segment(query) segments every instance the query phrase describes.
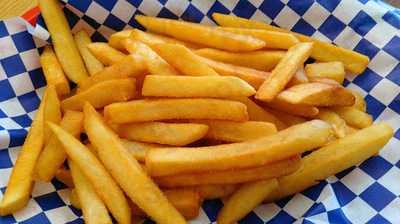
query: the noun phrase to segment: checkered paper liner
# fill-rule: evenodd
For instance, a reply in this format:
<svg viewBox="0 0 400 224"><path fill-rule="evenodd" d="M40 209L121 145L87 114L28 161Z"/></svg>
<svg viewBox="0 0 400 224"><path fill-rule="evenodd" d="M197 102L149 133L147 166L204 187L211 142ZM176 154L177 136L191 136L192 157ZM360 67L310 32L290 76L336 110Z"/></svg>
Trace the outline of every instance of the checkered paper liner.
<svg viewBox="0 0 400 224"><path fill-rule="evenodd" d="M132 18L136 14L142 14L179 19L207 24L215 24L211 18L212 13L217 12L253 19L269 23L314 37L367 55L372 60L363 74L357 77L348 76L345 85L362 93L368 105L366 110L377 120L386 120L395 130L395 136L384 148L379 155L327 179L303 192L274 203L261 205L244 218L240 223L400 223L400 52L400 10L391 7L379 1L358 0L264 0L148 0L144 1L140 0L68 0L64 11L74 32L83 28L89 33L94 41L105 41L114 31L141 26ZM51 41L42 18L35 16L37 9L21 18L16 18L0 22L0 190L0 199L4 192L13 166L39 103L46 84L39 63L39 55L44 45ZM54 180L50 183L36 182L32 194L32 198L26 208L14 214L0 218L0 224L17 223L57 223L83 223L81 212L70 205L69 198L70 191L60 182ZM223 203L219 200L204 201L198 218L190 223L212 223L216 221L216 216Z"/></svg>

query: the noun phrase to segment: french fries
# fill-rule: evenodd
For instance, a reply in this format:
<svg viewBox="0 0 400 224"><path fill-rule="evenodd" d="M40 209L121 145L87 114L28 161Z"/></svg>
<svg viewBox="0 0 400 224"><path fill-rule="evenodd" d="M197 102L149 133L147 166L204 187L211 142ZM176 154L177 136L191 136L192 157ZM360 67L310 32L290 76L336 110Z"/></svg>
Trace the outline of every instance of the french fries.
<svg viewBox="0 0 400 224"><path fill-rule="evenodd" d="M215 184L234 184L260 180L273 178L282 176L287 175L296 171L300 166L300 157L298 156L290 157L290 158L260 166L242 169L238 169L217 171L211 171L203 173L195 173L171 175L172 176L155 177L155 180L159 186L171 188L172 187L182 187L202 185Z"/></svg>
<svg viewBox="0 0 400 224"><path fill-rule="evenodd" d="M310 118L315 118L319 112L318 108L314 106L301 104L293 104L283 100L281 100L277 98L271 102L265 103L263 104L274 109L285 112L289 114L305 117Z"/></svg>
<svg viewBox="0 0 400 224"><path fill-rule="evenodd" d="M156 144L139 142L126 140L127 139L121 139L121 142L123 145L129 152L134 158L140 162L144 162L147 151L151 150L155 148L159 148L163 146L162 145Z"/></svg>
<svg viewBox="0 0 400 224"><path fill-rule="evenodd" d="M235 192L238 187L237 185L233 184L227 184L225 185L200 185L196 187L202 199L203 198L208 200L212 199L223 198L228 196Z"/></svg>
<svg viewBox="0 0 400 224"><path fill-rule="evenodd" d="M361 111L366 112L366 103L363 96L358 92L353 90L350 91L353 93L353 94L355 98L355 102L353 106L355 108Z"/></svg>
<svg viewBox="0 0 400 224"><path fill-rule="evenodd" d="M262 108L269 113L270 113L279 118L283 123L289 127L295 125L306 122L307 121L305 118L290 114L281 111L277 111L270 108L264 107Z"/></svg>
<svg viewBox="0 0 400 224"><path fill-rule="evenodd" d="M165 144L166 145L181 146L189 144L200 139L206 135L208 130L208 126L204 124L184 123L175 123L153 122L146 122L144 123L134 123L119 125L114 129L120 137L131 140L153 143Z"/></svg>
<svg viewBox="0 0 400 224"><path fill-rule="evenodd" d="M205 63L199 59L197 55L190 51L189 49L182 45L174 44L156 44L152 46L152 50L153 49L165 60L174 67L181 73L184 75L201 76L213 75L215 76L219 74L216 72ZM175 56L179 55L179 57Z"/></svg>
<svg viewBox="0 0 400 224"><path fill-rule="evenodd" d="M55 178L63 183L70 188L74 188L74 186L71 174L70 175L70 171L64 168L59 168L61 169L58 169L55 175Z"/></svg>
<svg viewBox="0 0 400 224"><path fill-rule="evenodd" d="M106 43L98 42L93 43L87 44L87 47L94 56L102 63L107 66L109 66L117 63L123 60L127 55L113 48Z"/></svg>
<svg viewBox="0 0 400 224"><path fill-rule="evenodd" d="M170 203L157 186L141 167L137 160L133 158L122 144L119 139L104 122L100 116L90 104L85 104L84 112L85 116L84 124L85 130L91 142L97 150L98 156L107 169L132 201L138 205L142 209L154 220L159 223L169 223L173 224L186 223L184 219L174 207ZM132 184L132 180L136 180L134 184Z"/></svg>
<svg viewBox="0 0 400 224"><path fill-rule="evenodd" d="M84 62L89 73L89 75L93 75L100 71L104 69L103 65L87 48L88 44L92 43L92 42L88 34L83 30L80 31L74 35L75 44L76 44Z"/></svg>
<svg viewBox="0 0 400 224"><path fill-rule="evenodd" d="M345 120L342 119L339 115L334 112L327 109L320 109L319 111L318 118L327 122L331 124L334 131L335 136L338 138L343 138L346 134L347 130L347 126Z"/></svg>
<svg viewBox="0 0 400 224"><path fill-rule="evenodd" d="M43 52L40 57L40 63L42 67L43 73L45 77L46 81L48 85L54 85L56 88L58 95L62 96L67 95L70 93L70 89L68 81L56 56L54 52L50 46L46 46Z"/></svg>
<svg viewBox="0 0 400 224"><path fill-rule="evenodd" d="M306 75L303 67L300 67L295 73L291 80L290 81L287 85L287 87L291 87L292 86L302 84L310 82L309 81L308 77Z"/></svg>
<svg viewBox="0 0 400 224"><path fill-rule="evenodd" d="M48 86L46 90L46 105L44 108L44 120L56 123L59 123L61 120L61 112L60 101L57 94L55 86ZM45 125L44 130L44 144L46 144L49 142L51 135L51 131Z"/></svg>
<svg viewBox="0 0 400 224"><path fill-rule="evenodd" d="M331 126L324 122L319 120L314 120L293 126L277 133L277 134L245 142L206 147L202 148L189 150L186 148L162 148L149 151L146 157L146 164L147 170L151 176L157 177L185 173L195 173L214 170L238 169L265 165L271 162L281 160L314 148L324 145L331 135Z"/></svg>
<svg viewBox="0 0 400 224"><path fill-rule="evenodd" d="M133 78L129 78L123 79L112 80L101 82L92 86L86 90L81 92L62 101L61 105L63 110L82 110L83 106L85 102L89 102L96 108L101 108L109 104L116 102L121 102L129 100L135 97L136 93L136 80ZM114 90L118 89L118 91Z"/></svg>
<svg viewBox="0 0 400 224"><path fill-rule="evenodd" d="M244 81L236 77L226 76L228 77L214 76L201 76L197 77L185 76L169 76L149 75L145 77L142 89L142 95L145 96L174 97L204 97L227 98L234 96L250 96L256 94L254 88Z"/></svg>
<svg viewBox="0 0 400 224"><path fill-rule="evenodd" d="M81 209L81 205L76 191L75 189L71 189L70 198L69 196L70 204L73 206L78 209Z"/></svg>
<svg viewBox="0 0 400 224"><path fill-rule="evenodd" d="M198 24L175 20L138 15L134 17L138 22L148 30L152 32L159 33L174 37L178 39L202 45L225 50L236 51L247 51L256 50L264 47L266 42L249 36L230 33L212 28L210 27Z"/></svg>
<svg viewBox="0 0 400 224"><path fill-rule="evenodd" d="M222 62L251 68L256 69L263 71L269 71L274 68L283 57L284 57L285 53L284 51L264 51L242 52L240 53L230 52L209 48L198 49L198 50L194 51L196 54L213 60Z"/></svg>
<svg viewBox="0 0 400 224"><path fill-rule="evenodd" d="M343 63L339 61L335 61L333 62L315 63L311 64L307 64L305 67L305 72L308 77L313 78L315 77L326 78L334 80L341 84L343 84L344 79L345 75L345 72Z"/></svg>
<svg viewBox="0 0 400 224"><path fill-rule="evenodd" d="M260 22L256 21L228 15L217 13L213 13L212 18L220 25L226 27L246 28L255 29L261 29L265 30L281 32L286 33L290 33L294 35L302 42L313 42L314 46L311 55L311 57L319 61L325 62L336 61L340 61L344 64L345 68L351 72L356 74L360 74L364 71L367 66L369 62L369 58L366 56L359 53L317 40L307 36L289 31L270 25Z"/></svg>
<svg viewBox="0 0 400 224"><path fill-rule="evenodd" d="M70 80L78 84L86 78L88 74L73 38L66 18L57 0L40 0L39 3L40 10L49 31L54 45L54 49L58 59L65 73Z"/></svg>
<svg viewBox="0 0 400 224"><path fill-rule="evenodd" d="M97 194L102 200L118 223L129 224L131 223L131 212L127 200L122 191L101 163L91 151L74 137L60 127L52 123L48 123L54 134L63 146L68 156L79 168L83 173L85 177L89 180Z"/></svg>
<svg viewBox="0 0 400 224"><path fill-rule="evenodd" d="M162 99L140 100L134 100L129 102L119 103L114 103L109 105L104 108L104 117L111 122L116 123L143 122L150 121L176 119L212 119L238 121L248 121L248 116L246 106L241 103L229 100L199 98L195 99Z"/></svg>
<svg viewBox="0 0 400 224"><path fill-rule="evenodd" d="M131 33L136 29L126 29L128 30L123 30L115 33L111 35L108 41L108 44L112 47L118 50L124 50L124 47L122 43L123 40L130 37Z"/></svg>
<svg viewBox="0 0 400 224"><path fill-rule="evenodd" d="M193 49L197 49L202 47L203 46L183 41L166 36L160 35L153 33L145 32L138 29L133 29L130 35L131 39L139 41L145 44L150 46L154 44L168 43L173 44L178 44L186 46L188 48Z"/></svg>
<svg viewBox="0 0 400 224"><path fill-rule="evenodd" d="M345 120L348 125L353 126L357 128L365 128L371 125L373 121L373 120L372 116L368 114L353 107L336 107L332 110L335 112L343 119Z"/></svg>
<svg viewBox="0 0 400 224"><path fill-rule="evenodd" d="M277 96L280 91L284 89L284 88L291 79L296 72L300 67L307 59L310 55L313 45L312 43L299 43L288 50L286 54L274 69L271 74L264 82L257 91L256 98L263 101L270 102Z"/></svg>

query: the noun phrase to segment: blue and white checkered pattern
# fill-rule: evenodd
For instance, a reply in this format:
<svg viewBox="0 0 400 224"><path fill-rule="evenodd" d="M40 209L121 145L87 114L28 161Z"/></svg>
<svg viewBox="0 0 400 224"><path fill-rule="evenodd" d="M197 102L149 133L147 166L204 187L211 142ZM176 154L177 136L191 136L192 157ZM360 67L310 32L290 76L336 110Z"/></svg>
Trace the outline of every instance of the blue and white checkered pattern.
<svg viewBox="0 0 400 224"><path fill-rule="evenodd" d="M372 60L365 72L357 77L349 76L345 83L349 88L357 90L363 94L368 104L367 111L377 120L385 120L395 128L396 135L379 154L355 167L340 173L301 193L278 202L259 206L239 223L396 223L400 223L400 92L400 10L391 7L379 1L359 0L263 0L191 0L127 0L69 0L64 10L74 31L81 29L87 30L95 41L104 41L113 31L140 26L133 18L136 13L162 17L176 18L213 25L211 14L215 12L228 13L269 23L345 47L367 55ZM0 175L0 190L4 192L10 173L42 95L45 82L38 61L39 51L49 38L42 19L38 19L39 26L29 27L19 18L0 22ZM51 184L36 181L30 202L25 209L12 215L0 218L0 224L17 223L83 223L80 212L71 206L69 200L69 189L54 179ZM220 200L205 201L199 216L193 223L210 223L215 222L218 210L224 205Z"/></svg>

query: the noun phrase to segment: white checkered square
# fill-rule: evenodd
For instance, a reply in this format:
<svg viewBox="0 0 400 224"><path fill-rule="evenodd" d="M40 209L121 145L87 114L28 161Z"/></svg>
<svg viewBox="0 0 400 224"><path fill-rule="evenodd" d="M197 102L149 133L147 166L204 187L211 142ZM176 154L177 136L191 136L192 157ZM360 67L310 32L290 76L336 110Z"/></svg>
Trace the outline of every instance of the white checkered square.
<svg viewBox="0 0 400 224"><path fill-rule="evenodd" d="M50 193L55 191L56 190L54 186L50 183L41 181L35 181L35 183L32 192L32 197L36 197Z"/></svg>
<svg viewBox="0 0 400 224"><path fill-rule="evenodd" d="M258 8L255 13L252 15L251 19L258 21L264 22L268 24L270 24L272 21L272 19L271 19L267 16L261 11Z"/></svg>
<svg viewBox="0 0 400 224"><path fill-rule="evenodd" d="M257 207L253 210L257 215L259 217L264 221L266 221L270 220L274 217L282 210L280 207L273 203L269 203L267 204L263 204Z"/></svg>
<svg viewBox="0 0 400 224"><path fill-rule="evenodd" d="M377 20L383 16L383 15L389 10L384 7L382 7L377 3L373 1L368 1L363 7L363 9L366 13L370 15L374 15L374 19Z"/></svg>
<svg viewBox="0 0 400 224"><path fill-rule="evenodd" d="M287 29L291 29L297 22L300 18L300 17L297 13L287 6L285 6L279 13L275 19L273 21L281 27ZM289 18L291 19L288 19Z"/></svg>
<svg viewBox="0 0 400 224"><path fill-rule="evenodd" d="M400 143L400 142L398 139L394 138L393 137L381 151L380 151L379 155L383 157L384 159L393 164L398 163L396 162L400 161L400 150L398 150L398 146ZM391 127L397 127L395 126L391 125L393 126ZM400 126L396 126L399 127L400 127Z"/></svg>
<svg viewBox="0 0 400 224"><path fill-rule="evenodd" d="M23 73L12 77L8 79L10 83L10 84L13 88L16 95L18 96L34 91L35 89L29 76L28 73Z"/></svg>
<svg viewBox="0 0 400 224"><path fill-rule="evenodd" d="M356 168L340 180L341 182L353 192L358 195L360 194L368 188L371 184L375 182L375 180L359 168Z"/></svg>
<svg viewBox="0 0 400 224"><path fill-rule="evenodd" d="M20 55L21 59L23 62L27 71L30 71L38 68L42 66L40 66L39 58L39 54L37 50L36 49L32 49L21 53Z"/></svg>
<svg viewBox="0 0 400 224"><path fill-rule="evenodd" d="M390 203L381 211L380 210L380 215L381 215L386 219L392 223L398 223L398 222L400 219L400 198L397 197Z"/></svg>
<svg viewBox="0 0 400 224"><path fill-rule="evenodd" d="M42 210L39 205L35 200L31 199L30 199L26 207L25 208L18 211L13 214L13 217L19 222L26 220L42 212Z"/></svg>
<svg viewBox="0 0 400 224"><path fill-rule="evenodd" d="M179 16L181 16L185 10L189 5L189 2L185 0L176 0L174 1L168 1L165 5L165 7L176 15Z"/></svg>
<svg viewBox="0 0 400 224"><path fill-rule="evenodd" d="M363 37L372 43L376 46L380 48L383 48L395 35L399 35L399 31L395 28L392 26L386 23L378 23Z"/></svg>
<svg viewBox="0 0 400 224"><path fill-rule="evenodd" d="M9 145L10 141L10 137L8 131L4 130L0 130L0 149L6 149Z"/></svg>
<svg viewBox="0 0 400 224"><path fill-rule="evenodd" d="M99 23L104 23L104 22L109 14L110 14L107 10L97 3L96 2L92 2L89 7L85 14L90 17L97 21Z"/></svg>
<svg viewBox="0 0 400 224"><path fill-rule="evenodd" d="M327 211L333 210L339 208L340 206L336 198L334 191L331 186L330 184L326 185L320 194L317 200L316 199L316 203L322 203Z"/></svg>
<svg viewBox="0 0 400 224"><path fill-rule="evenodd" d="M307 197L301 194L296 194L293 198L293 199L288 202L284 207L283 210L285 211L293 217L298 218L300 218L314 203L314 201L313 201Z"/></svg>
<svg viewBox="0 0 400 224"><path fill-rule="evenodd" d="M115 15L120 19L126 23L128 23L133 15L135 10L136 10L134 6L126 1L117 1L116 5L113 8L111 12Z"/></svg>
<svg viewBox="0 0 400 224"><path fill-rule="evenodd" d="M305 219L314 223L328 224L329 222L327 213L323 213L319 214L309 217L308 217Z"/></svg>
<svg viewBox="0 0 400 224"><path fill-rule="evenodd" d="M328 38L323 34L317 30L316 30L312 36L314 38L324 42L331 43L331 40Z"/></svg>
<svg viewBox="0 0 400 224"><path fill-rule="evenodd" d="M354 49L362 38L359 34L357 34L354 30L347 26L346 26L344 30L335 38L334 43L342 47L349 49Z"/></svg>
<svg viewBox="0 0 400 224"><path fill-rule="evenodd" d="M65 207L61 207L46 211L44 212L51 223L67 223L72 221L76 219L77 217L71 210L69 207L63 206Z"/></svg>
<svg viewBox="0 0 400 224"><path fill-rule="evenodd" d="M365 223L378 213L363 200L361 198L357 197L342 208L343 211L346 216L350 221L351 219L353 223Z"/></svg>
<svg viewBox="0 0 400 224"><path fill-rule="evenodd" d="M9 147L9 156L13 164L15 164L16 161L19 154L21 150L21 147L17 146L19 147Z"/></svg>
<svg viewBox="0 0 400 224"><path fill-rule="evenodd" d="M76 25L72 28L72 33L74 33L74 34L78 32L78 31L85 30L89 35L90 37L95 31L96 30L83 20L79 20Z"/></svg>
<svg viewBox="0 0 400 224"><path fill-rule="evenodd" d="M21 32L26 30L26 27L17 20L13 18L9 18L11 19L4 20L4 22L6 26L7 30L11 35L14 34Z"/></svg>
<svg viewBox="0 0 400 224"><path fill-rule="evenodd" d="M70 201L71 190L68 188L64 189L62 189L57 191L57 193L66 205L67 204L71 204Z"/></svg>
<svg viewBox="0 0 400 224"><path fill-rule="evenodd" d="M196 0L192 0L191 3L193 5L204 14L208 14L207 13L214 3L214 1L208 1Z"/></svg>
<svg viewBox="0 0 400 224"><path fill-rule="evenodd" d="M22 127L17 123L10 118L0 118L0 126L6 129L12 130L15 129L21 129Z"/></svg>
<svg viewBox="0 0 400 224"><path fill-rule="evenodd" d="M314 2L310 8L310 9L306 11L304 15L302 16L304 20L316 29L318 29L322 24L328 17L330 14L328 11L319 4L316 2Z"/></svg>
<svg viewBox="0 0 400 224"><path fill-rule="evenodd" d="M370 69L382 76L385 76L391 72L394 68L398 62L396 59L384 51L382 50L380 50L377 54L370 62L368 66Z"/></svg>
<svg viewBox="0 0 400 224"><path fill-rule="evenodd" d="M113 30L106 26L102 25L96 30L106 38L109 38L114 32L115 34L115 30Z"/></svg>
<svg viewBox="0 0 400 224"><path fill-rule="evenodd" d="M159 1L155 0L147 0L141 4L138 9L142 12L147 15L155 16L159 13L163 6L161 5Z"/></svg>
<svg viewBox="0 0 400 224"><path fill-rule="evenodd" d="M0 102L0 108L7 116L12 117L19 116L25 114L26 114L26 112L19 102L17 98L13 98L11 99L6 101Z"/></svg>
<svg viewBox="0 0 400 224"><path fill-rule="evenodd" d="M2 65L0 63L0 81L8 78L7 77L7 76Z"/></svg>
<svg viewBox="0 0 400 224"><path fill-rule="evenodd" d="M0 169L0 186L1 188L6 187L9 180L10 174L11 176L12 168L3 168L5 169Z"/></svg>
<svg viewBox="0 0 400 224"><path fill-rule="evenodd" d="M400 179L400 169L394 166L383 176L378 180L378 184L379 183L397 196L400 196L400 186L398 183L398 182Z"/></svg>
<svg viewBox="0 0 400 224"><path fill-rule="evenodd" d="M248 0L251 4L257 8L263 3L263 0Z"/></svg>
<svg viewBox="0 0 400 224"><path fill-rule="evenodd" d="M391 81L387 79L382 79L370 92L370 94L376 98L381 102L386 105L389 105L392 101L400 92L400 88L396 84Z"/></svg>
<svg viewBox="0 0 400 224"><path fill-rule="evenodd" d="M19 52L18 51L12 40L11 36L5 36L7 37L0 38L0 48L1 50L0 55L0 59L15 55Z"/></svg>
<svg viewBox="0 0 400 224"><path fill-rule="evenodd" d="M344 0L346 1L341 1L337 6L333 12L333 15L338 18L340 18L341 21L346 24L349 24L353 18L357 15L362 8L363 7L362 3L361 3L357 1L348 1Z"/></svg>
<svg viewBox="0 0 400 224"><path fill-rule="evenodd" d="M200 208L199 215L194 219L189 221L188 223L193 224L197 224L210 223L210 221L207 215L202 208L201 210Z"/></svg>
<svg viewBox="0 0 400 224"><path fill-rule="evenodd" d="M231 11L233 10L237 3L237 2L230 0L220 0L220 1L225 7Z"/></svg>

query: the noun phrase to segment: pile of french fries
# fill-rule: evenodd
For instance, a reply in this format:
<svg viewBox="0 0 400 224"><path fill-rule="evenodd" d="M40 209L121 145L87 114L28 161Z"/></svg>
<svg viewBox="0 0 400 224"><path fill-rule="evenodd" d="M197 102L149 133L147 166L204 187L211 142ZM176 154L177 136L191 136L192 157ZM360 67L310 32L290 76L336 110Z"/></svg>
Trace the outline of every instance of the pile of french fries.
<svg viewBox="0 0 400 224"><path fill-rule="evenodd" d="M326 178L376 155L394 134L392 128L385 123L372 124L372 117L366 113L366 103L360 95L342 86L346 71L359 75L368 65L368 58L358 53L259 22L216 13L212 16L220 26L212 27L187 22L139 15L134 17L148 32L136 29L126 30L113 34L107 43L92 43L87 33L82 30L73 36L57 0L40 0L41 11L52 37L53 47L46 46L40 60L48 84L43 99L15 165L0 205L0 215L7 215L22 209L28 202L34 181L49 181L56 178L65 183L72 191L70 200L72 205L82 209L85 223L112 223L111 215L118 223L125 224L147 217L159 223L180 224L197 217L202 201L206 199L223 198L225 203L218 215L218 223L225 224L237 222L262 202L270 202L300 192ZM304 64L309 58L316 59L314 63ZM77 84L77 88L71 89L70 82ZM80 138L84 132L88 139ZM313 150L305 156L301 154Z"/></svg>

